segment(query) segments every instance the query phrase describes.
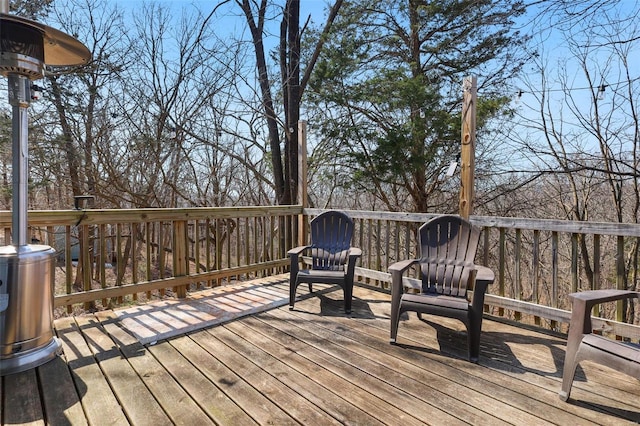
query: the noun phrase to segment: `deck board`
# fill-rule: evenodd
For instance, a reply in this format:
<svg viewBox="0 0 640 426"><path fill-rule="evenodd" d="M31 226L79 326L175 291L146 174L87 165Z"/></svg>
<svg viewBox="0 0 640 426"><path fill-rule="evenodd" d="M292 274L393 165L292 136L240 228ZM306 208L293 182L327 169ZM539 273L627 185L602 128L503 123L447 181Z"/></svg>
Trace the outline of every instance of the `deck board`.
<svg viewBox="0 0 640 426"><path fill-rule="evenodd" d="M210 354L208 353L189 338L183 337L174 339L170 342L165 341L149 347L150 352L184 388L191 398L199 404L201 408L216 424L229 425L247 425L256 424L248 414L225 393L202 371L210 361Z"/></svg>
<svg viewBox="0 0 640 426"><path fill-rule="evenodd" d="M78 325L72 317L58 319L55 324L57 333L61 341L64 354L62 358L66 361L74 382L74 389L78 397L89 424L106 424L110 425L127 424L127 419L122 410L120 405L98 363L90 349ZM64 412L55 412L55 416L64 415Z"/></svg>
<svg viewBox="0 0 640 426"><path fill-rule="evenodd" d="M4 396L3 422L7 424L36 425L44 425L44 417L40 403L37 380L35 368L31 370L11 375L4 377L5 392L3 392Z"/></svg>
<svg viewBox="0 0 640 426"><path fill-rule="evenodd" d="M89 344L89 346L103 373L107 378L110 386L130 423L136 425L170 425L171 421L167 415L162 409L159 402L146 386L142 377L137 374L131 363L136 361L137 355L127 359L119 349L114 341L107 333L96 317L77 317L77 322Z"/></svg>
<svg viewBox="0 0 640 426"><path fill-rule="evenodd" d="M295 424L294 420L280 409L267 398L249 384L237 373L230 369L219 360L209 350L208 343L205 338L200 341L196 338L179 338L171 343L185 354L194 351L202 351L199 356L204 358L199 367L203 373L237 404L245 410L248 415L260 424Z"/></svg>
<svg viewBox="0 0 640 426"><path fill-rule="evenodd" d="M325 322L326 330L316 326L315 332L322 340L331 336L339 348L346 347L349 341L356 341L370 348L370 354L396 371L401 371L419 381L424 385L433 387L433 392L439 392L438 405L456 412L467 406L481 410L506 422L514 422L518 424L537 424L541 421L559 421L563 424L578 424L582 421L530 395L540 394L541 390L533 387L529 388L507 376L467 362L463 359L456 360L444 359L436 347L431 348L424 346L425 340L399 339L400 345L396 347L391 345L379 346L380 339L388 339L388 329L380 324L373 324L368 320L366 326L357 329L352 321L344 321L338 317L329 322ZM419 339L429 327L416 321L416 330L412 330L412 337ZM557 390L553 386L550 391L544 390L551 397L546 401L556 405ZM461 358L466 357L466 347L456 349ZM461 333L457 338L458 344L466 342L466 336ZM465 422L478 423L474 418L462 418ZM493 375L498 376L496 381L490 380ZM281 310L272 314L282 316ZM422 350L426 348L426 353L419 354ZM305 324L302 320L295 324ZM491 399L487 400L487 395L492 395ZM446 346L451 349L450 342ZM298 312L301 317L306 316Z"/></svg>
<svg viewBox="0 0 640 426"><path fill-rule="evenodd" d="M88 424L80 402L77 392L42 392L42 401L47 417L47 422L52 425L57 425L70 424L79 426ZM60 356L41 366L38 370L39 379L42 387L46 389L54 389L58 387L64 389L75 389L74 383L69 369L65 361Z"/></svg>
<svg viewBox="0 0 640 426"><path fill-rule="evenodd" d="M207 423L210 419L197 404L155 357L145 355L145 348L138 340L119 324L118 317L108 310L107 312L98 316L104 329L116 344L118 349L127 360L137 375L142 378L143 382L173 424L194 425ZM152 422L156 420L151 415L148 421ZM153 411L154 406L148 407Z"/></svg>
<svg viewBox="0 0 640 426"><path fill-rule="evenodd" d="M558 399L566 339L562 336L487 318L483 324L480 365L466 362L466 331L457 321L425 316L422 322L413 315L403 315L396 345L389 345L389 295L359 285L354 291L353 314L344 315L341 290L322 286L313 295L301 294L294 311L284 306L288 301L287 276L278 276L241 284L235 287L210 289L184 299L56 320L55 326L65 354L35 369L3 377L0 389L0 421L1 425L164 424L214 425L359 424L417 425L426 424L563 424L637 424L640 420L640 381L587 361L578 370L570 404Z"/></svg>
<svg viewBox="0 0 640 426"><path fill-rule="evenodd" d="M371 415L354 405L342 394L336 394L322 384L317 378L319 369L311 363L305 363L302 357L294 355L290 350L255 332L244 323L234 322L225 327L230 329L217 334L221 334L224 341L238 352L247 354L253 363L288 386L291 390L314 406L314 410L321 410L331 418L326 420L326 424L339 423L345 423L350 420L359 423L374 424L378 423ZM325 382L333 385L337 384L334 378L323 374Z"/></svg>

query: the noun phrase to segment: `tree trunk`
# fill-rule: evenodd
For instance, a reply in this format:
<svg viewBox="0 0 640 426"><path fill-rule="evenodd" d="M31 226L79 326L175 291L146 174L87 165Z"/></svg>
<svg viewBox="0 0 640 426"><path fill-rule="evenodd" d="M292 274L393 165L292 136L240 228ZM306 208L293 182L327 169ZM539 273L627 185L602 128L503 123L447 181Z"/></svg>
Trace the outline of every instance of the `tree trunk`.
<svg viewBox="0 0 640 426"><path fill-rule="evenodd" d="M269 79L263 41L263 30L267 0L262 0L258 13L258 19L256 24L250 4L249 0L243 0L239 4L243 11L247 20L251 33L255 51L257 68L263 106L267 123L273 168L275 192L278 204L286 204L284 174L281 149L276 116L271 91L271 85Z"/></svg>

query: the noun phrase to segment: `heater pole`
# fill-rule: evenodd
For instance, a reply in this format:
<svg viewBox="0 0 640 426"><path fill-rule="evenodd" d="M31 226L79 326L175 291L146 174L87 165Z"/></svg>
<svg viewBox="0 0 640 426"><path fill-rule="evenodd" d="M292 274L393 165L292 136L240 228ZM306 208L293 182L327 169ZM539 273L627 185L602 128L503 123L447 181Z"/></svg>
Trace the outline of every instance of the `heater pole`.
<svg viewBox="0 0 640 426"><path fill-rule="evenodd" d="M8 74L9 103L13 106L12 129L12 242L14 246L22 246L27 244L27 236L28 220L27 216L28 206L28 111L30 97L30 81L27 77L16 74Z"/></svg>

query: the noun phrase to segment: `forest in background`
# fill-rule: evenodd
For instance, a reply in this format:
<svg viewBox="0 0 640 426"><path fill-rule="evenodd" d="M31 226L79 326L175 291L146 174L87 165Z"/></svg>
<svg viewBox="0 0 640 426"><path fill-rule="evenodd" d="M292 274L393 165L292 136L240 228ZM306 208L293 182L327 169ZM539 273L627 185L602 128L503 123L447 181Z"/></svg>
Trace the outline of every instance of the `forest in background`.
<svg viewBox="0 0 640 426"><path fill-rule="evenodd" d="M475 210L477 214L637 223L640 195L638 188L638 103L639 67L634 62L640 40L635 2L542 0L538 1L328 1L322 15L300 16L300 1L232 1L183 3L133 2L143 7L125 7L118 2L78 0L52 1L11 1L11 13L34 18L76 36L92 51L94 61L82 68L51 68L37 84L43 87L43 98L30 107L30 209L63 209L72 207L74 195L94 195L96 208L172 207L295 204L297 177L297 122L304 119L309 125L309 205L319 207L440 213L457 212L459 176L447 177L444 172L460 153L461 80L467 75L477 75L478 84ZM6 102L0 120L1 204L10 209L10 107Z"/></svg>
<svg viewBox="0 0 640 426"><path fill-rule="evenodd" d="M50 68L38 83L44 96L30 107L30 210L72 209L75 195L92 195L94 208L119 208L277 205L296 204L298 121L308 122L309 206L321 208L454 214L458 209L459 175L445 175L452 161L459 161L463 77L474 75L478 80L475 215L637 223L640 198L638 183L638 93L640 67L637 62L640 34L637 2L578 0L484 1L364 0L327 2L321 13L304 14L308 1L229 0L213 2L118 2L103 0L11 1L11 13L39 20L75 36L92 51L93 62L78 68ZM0 209L11 208L11 111L6 99L6 79L2 79L0 125ZM581 277L590 284L595 274L594 241L580 234L577 239ZM638 288L638 239L628 238L625 247L625 288ZM616 256L615 243L601 243L606 257ZM615 270L602 270L603 281L616 282ZM561 257L571 258L571 244L561 244ZM510 255L518 238L507 234Z"/></svg>
<svg viewBox="0 0 640 426"><path fill-rule="evenodd" d="M71 209L74 195L94 195L96 208L126 208L296 204L298 120L306 120L309 128L309 206L438 213L457 212L459 177L444 174L460 152L460 113L463 77L474 74L478 79L475 213L479 214L637 223L640 195L638 187L638 92L640 70L632 59L640 44L636 2L543 0L537 1L336 1L325 4L324 12L301 17L300 1L235 0L206 3L136 2L129 8L118 2L78 0L55 1L11 1L11 13L36 19L76 36L92 51L93 61L83 68L49 68L41 81L44 96L30 107L30 209ZM0 120L0 204L9 210L11 197L11 109L6 102Z"/></svg>

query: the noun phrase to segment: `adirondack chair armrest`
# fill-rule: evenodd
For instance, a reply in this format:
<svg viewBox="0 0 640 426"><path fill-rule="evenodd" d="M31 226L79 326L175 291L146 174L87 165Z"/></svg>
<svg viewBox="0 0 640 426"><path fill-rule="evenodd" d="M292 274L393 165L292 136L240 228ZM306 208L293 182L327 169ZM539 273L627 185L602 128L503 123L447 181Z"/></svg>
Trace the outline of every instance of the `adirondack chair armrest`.
<svg viewBox="0 0 640 426"><path fill-rule="evenodd" d="M626 290L608 289L602 290L592 290L573 293L569 294L569 297L572 302L572 312L570 326L570 335L572 328L576 334L588 334L592 332L591 315L592 308L596 305L603 303L620 300L627 298L640 298L640 292Z"/></svg>
<svg viewBox="0 0 640 426"><path fill-rule="evenodd" d="M490 268L483 266L478 265L474 265L476 272L474 286L473 285L474 295L477 293L484 295L489 285L491 285L495 280L495 276L494 272Z"/></svg>
<svg viewBox="0 0 640 426"><path fill-rule="evenodd" d="M472 303L473 309L481 315L483 308L485 294L489 285L493 283L495 279L495 274L490 268L483 266L475 265L476 274L473 289L473 296Z"/></svg>
<svg viewBox="0 0 640 426"><path fill-rule="evenodd" d="M299 246L291 249L287 252L288 256L292 257L293 256L300 256L303 252L312 247L309 245L305 245L303 246Z"/></svg>
<svg viewBox="0 0 640 426"><path fill-rule="evenodd" d="M396 262L389 266L388 270L392 274L392 278L396 274L402 275L408 268L420 261L420 259L407 259L400 261Z"/></svg>
<svg viewBox="0 0 640 426"><path fill-rule="evenodd" d="M409 259L405 260L399 261L389 266L388 270L391 274L392 296L394 306L401 296L403 292L403 286L402 281L404 272L412 266L420 262L420 259Z"/></svg>
<svg viewBox="0 0 640 426"><path fill-rule="evenodd" d="M300 267L299 263L302 252L312 247L309 245L300 246L290 249L287 253L290 258L290 275L292 282L295 282L295 278L297 275Z"/></svg>
<svg viewBox="0 0 640 426"><path fill-rule="evenodd" d="M359 248L355 247L351 247L349 250L349 258L354 260L358 258L362 255L362 250Z"/></svg>

